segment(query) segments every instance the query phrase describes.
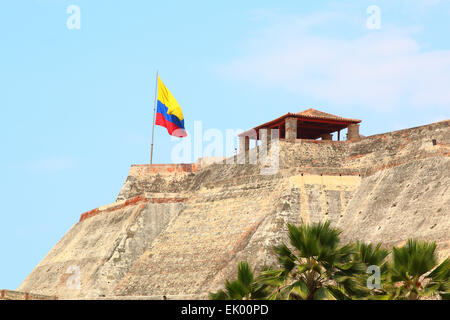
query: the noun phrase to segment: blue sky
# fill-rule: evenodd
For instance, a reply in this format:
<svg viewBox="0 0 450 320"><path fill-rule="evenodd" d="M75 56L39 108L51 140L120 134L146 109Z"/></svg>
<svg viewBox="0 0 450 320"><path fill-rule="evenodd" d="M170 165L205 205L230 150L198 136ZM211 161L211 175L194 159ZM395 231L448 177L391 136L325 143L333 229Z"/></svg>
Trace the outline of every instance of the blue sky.
<svg viewBox="0 0 450 320"><path fill-rule="evenodd" d="M361 134L368 135L421 125L449 118L450 110L450 0L297 1L138 1L24 0L2 2L0 6L0 91L1 125L0 192L2 203L0 214L0 288L15 289L73 224L77 222L81 213L114 201L131 165L149 162L155 74L157 70L182 107L188 132L193 129L193 121L202 121L203 129L246 129L289 112L297 112L310 107L343 116L362 119ZM154 163L171 162L171 149L177 142L170 139L164 128L156 127ZM68 5L78 5L81 11L81 29L69 30L66 25ZM370 15L366 11L371 4L381 8L381 30L367 29L366 21Z"/></svg>

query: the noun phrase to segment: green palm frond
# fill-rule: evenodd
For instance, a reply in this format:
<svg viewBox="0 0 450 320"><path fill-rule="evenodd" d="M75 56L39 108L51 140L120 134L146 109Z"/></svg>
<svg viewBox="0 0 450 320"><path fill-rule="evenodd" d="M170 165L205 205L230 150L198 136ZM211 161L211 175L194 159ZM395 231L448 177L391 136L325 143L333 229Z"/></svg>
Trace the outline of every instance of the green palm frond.
<svg viewBox="0 0 450 320"><path fill-rule="evenodd" d="M391 296L388 294L374 294L370 296L366 299L371 300L391 300Z"/></svg>
<svg viewBox="0 0 450 320"><path fill-rule="evenodd" d="M288 299L317 299L327 298L331 299L350 298L344 292L351 294L361 294L365 290L353 277L358 274L362 274L366 269L364 264L358 261L353 263L352 258L358 252L353 244L339 246L341 230L330 227L330 221L308 225L303 225L296 226L288 223L288 235L293 251L285 243L274 248L283 271L278 271L279 281L269 280L266 273L266 283L273 285L278 282L280 290L280 295ZM336 289L326 287L329 281L337 283Z"/></svg>
<svg viewBox="0 0 450 320"><path fill-rule="evenodd" d="M313 296L314 300L335 300L335 296L325 287L321 287L316 291L315 292Z"/></svg>
<svg viewBox="0 0 450 320"><path fill-rule="evenodd" d="M401 281L411 277L419 277L430 271L437 263L437 258L435 254L436 245L434 242L430 243L413 239L409 239L406 245L400 248L393 248L393 256L391 268L395 279Z"/></svg>
<svg viewBox="0 0 450 320"><path fill-rule="evenodd" d="M425 286L424 290L426 296L431 296L436 294L440 296L444 300L448 300L450 292L450 258L447 258L431 272L425 277L430 280Z"/></svg>
<svg viewBox="0 0 450 320"><path fill-rule="evenodd" d="M433 279L433 281L449 281L450 277L450 258L447 258L427 276Z"/></svg>
<svg viewBox="0 0 450 320"><path fill-rule="evenodd" d="M240 300L246 298L250 292L249 293L249 288L248 288L238 280L233 280L235 281L226 281L225 287L230 297L235 300Z"/></svg>
<svg viewBox="0 0 450 320"><path fill-rule="evenodd" d="M325 223L320 223L309 225L303 224L299 226L288 224L288 235L292 246L298 250L299 257L305 258L314 256L319 258L319 260L328 258L330 254L337 248L339 241L339 235L342 231L330 227L330 222L326 221Z"/></svg>
<svg viewBox="0 0 450 320"><path fill-rule="evenodd" d="M294 282L291 285L287 286L286 291L287 291L290 298L291 299L302 300L306 300L308 297L310 293L308 288L304 282L304 281L299 280Z"/></svg>
<svg viewBox="0 0 450 320"><path fill-rule="evenodd" d="M429 242L412 239L408 239L407 244L400 248L393 248L391 261L388 266L389 275L386 290L393 299L418 299L422 297L429 297L439 295L443 300L449 292L450 260L447 258L437 267L436 242Z"/></svg>
<svg viewBox="0 0 450 320"><path fill-rule="evenodd" d="M238 263L238 281L249 290L249 289L252 284L254 280L253 272L251 270L247 262L246 261L242 261Z"/></svg>
<svg viewBox="0 0 450 320"><path fill-rule="evenodd" d="M356 249L356 254L354 258L359 261L367 265L375 265L379 266L383 264L383 262L389 254L389 250L381 248L381 243L379 243L374 246L370 243L369 244L357 241L355 245Z"/></svg>
<svg viewBox="0 0 450 320"><path fill-rule="evenodd" d="M219 290L215 293L209 293L209 298L212 300L230 300L230 298L223 290Z"/></svg>
<svg viewBox="0 0 450 320"><path fill-rule="evenodd" d="M391 299L408 300L439 296L441 299L450 300L450 257L438 265L436 253L436 243L409 239L404 247L394 247L391 252L383 248L381 243L373 244L358 241L352 244L340 245L340 230L330 226L328 222L296 226L291 224L287 224L289 241L288 245L283 243L273 248L279 264L278 269L264 266L256 277L246 260L238 263L237 279L225 282L224 289L209 294L210 298L215 300L252 299L320 300L325 299L345 300L354 299L383 300ZM369 266L379 266L379 279L372 277L378 270Z"/></svg>
<svg viewBox="0 0 450 320"><path fill-rule="evenodd" d="M232 300L255 299L265 299L268 295L268 285L259 279L255 279L254 274L249 265L246 261L242 261L238 263L238 274L237 279L232 281L226 280L224 290L220 290L215 293L210 293L209 295L210 299L217 300ZM269 272L272 270L268 270L264 272Z"/></svg>
<svg viewBox="0 0 450 320"><path fill-rule="evenodd" d="M273 249L278 258L279 264L283 267L286 272L289 272L295 267L297 258L287 246L283 243L281 245L277 246L276 245Z"/></svg>
<svg viewBox="0 0 450 320"><path fill-rule="evenodd" d="M345 293L343 289L337 286L329 285L326 286L326 287L331 295L337 300L351 300L351 298L346 294Z"/></svg>

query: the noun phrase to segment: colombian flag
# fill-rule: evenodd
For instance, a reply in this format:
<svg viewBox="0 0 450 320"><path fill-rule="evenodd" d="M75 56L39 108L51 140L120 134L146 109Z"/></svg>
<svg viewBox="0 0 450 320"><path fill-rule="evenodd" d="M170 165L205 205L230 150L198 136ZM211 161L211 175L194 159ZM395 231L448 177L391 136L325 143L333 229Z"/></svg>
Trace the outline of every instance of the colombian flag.
<svg viewBox="0 0 450 320"><path fill-rule="evenodd" d="M158 76L158 85L157 104L157 108L155 124L165 127L170 135L178 137L186 137L187 135L184 125L184 119L182 111L177 101Z"/></svg>

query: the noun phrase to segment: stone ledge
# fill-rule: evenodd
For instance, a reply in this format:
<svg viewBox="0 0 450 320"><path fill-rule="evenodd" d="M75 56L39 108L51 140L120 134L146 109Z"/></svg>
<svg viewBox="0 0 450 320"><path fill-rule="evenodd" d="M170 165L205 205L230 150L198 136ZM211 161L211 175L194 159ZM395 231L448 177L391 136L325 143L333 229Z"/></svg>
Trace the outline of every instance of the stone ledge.
<svg viewBox="0 0 450 320"><path fill-rule="evenodd" d="M10 290L2 289L4 290L0 290L0 300L57 300L59 299L55 296L49 296L31 293L29 292L25 292Z"/></svg>
<svg viewBox="0 0 450 320"><path fill-rule="evenodd" d="M184 197L163 198L147 197L143 195L139 195L139 196L126 200L107 206L100 207L81 214L79 222L81 222L86 219L97 215L101 213L112 212L129 206L133 206L138 204L142 205L146 203L173 203L184 202L188 199Z"/></svg>
<svg viewBox="0 0 450 320"><path fill-rule="evenodd" d="M187 163L183 164L137 164L131 165L130 175L132 171L146 171L147 173L158 174L163 174L186 173L192 173L197 171L197 165L192 163Z"/></svg>

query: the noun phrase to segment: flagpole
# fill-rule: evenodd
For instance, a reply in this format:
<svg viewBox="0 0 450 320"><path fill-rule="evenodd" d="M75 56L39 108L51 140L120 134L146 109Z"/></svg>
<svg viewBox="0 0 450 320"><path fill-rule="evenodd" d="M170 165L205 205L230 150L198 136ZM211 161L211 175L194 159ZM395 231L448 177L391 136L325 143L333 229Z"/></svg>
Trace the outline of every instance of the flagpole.
<svg viewBox="0 0 450 320"><path fill-rule="evenodd" d="M155 94L154 106L153 121L152 132L152 136L151 151L150 164L152 164L153 154L154 136L155 121L156 113L157 98L158 82L158 71L157 69L156 75Z"/></svg>

